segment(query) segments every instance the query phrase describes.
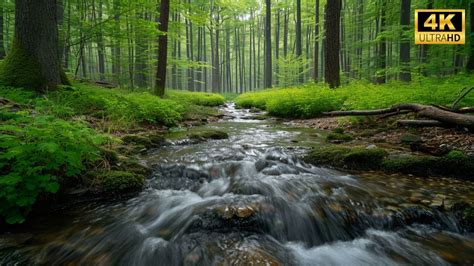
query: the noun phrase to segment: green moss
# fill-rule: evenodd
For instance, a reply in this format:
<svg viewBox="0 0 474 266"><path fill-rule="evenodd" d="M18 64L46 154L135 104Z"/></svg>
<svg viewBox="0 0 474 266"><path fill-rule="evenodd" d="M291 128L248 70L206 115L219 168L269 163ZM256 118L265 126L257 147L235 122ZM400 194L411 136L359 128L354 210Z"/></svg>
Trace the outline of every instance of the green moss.
<svg viewBox="0 0 474 266"><path fill-rule="evenodd" d="M386 151L380 148L368 149L358 147L350 148L329 146L311 152L303 159L307 162L317 165L323 165L332 166L338 168L345 168L363 170L379 168L383 160L387 155Z"/></svg>
<svg viewBox="0 0 474 266"><path fill-rule="evenodd" d="M0 67L0 84L7 86L19 87L28 88L32 88L38 90L43 90L46 84L45 80L41 76L40 67L37 61L33 57L29 55L14 42L14 43L10 51L2 63Z"/></svg>
<svg viewBox="0 0 474 266"><path fill-rule="evenodd" d="M126 135L122 137L122 141L126 144L136 145L145 147L146 148L156 148L162 145L165 140L163 136L162 135L154 134L129 134L131 135Z"/></svg>
<svg viewBox="0 0 474 266"><path fill-rule="evenodd" d="M187 136L191 139L206 140L213 139L217 140L222 139L226 139L229 137L227 133L222 131L214 130L207 130L205 131L192 133Z"/></svg>
<svg viewBox="0 0 474 266"><path fill-rule="evenodd" d="M336 128L331 131L334 133L343 134L344 133L344 129L340 127Z"/></svg>
<svg viewBox="0 0 474 266"><path fill-rule="evenodd" d="M94 178L92 182L92 187L97 191L114 194L121 193L132 192L140 190L144 184L144 176L135 173L124 171L102 171L96 173Z"/></svg>
<svg viewBox="0 0 474 266"><path fill-rule="evenodd" d="M329 142L337 143L348 142L352 141L354 138L353 136L349 134L332 132L327 135L326 140Z"/></svg>
<svg viewBox="0 0 474 266"><path fill-rule="evenodd" d="M0 84L7 86L19 87L33 89L39 91L43 91L46 89L57 89L49 87L48 81L44 79L41 72L41 68L37 60L23 49L14 41L11 49L2 63L0 67ZM60 74L60 83L67 85L72 85L62 68L59 70Z"/></svg>
<svg viewBox="0 0 474 266"><path fill-rule="evenodd" d="M465 154L459 151L453 151L443 157L427 156L417 156L411 155L392 158L388 159L383 162L383 169L390 172L396 172L421 176L449 176L472 179L474 176L474 157Z"/></svg>
<svg viewBox="0 0 474 266"><path fill-rule="evenodd" d="M378 148L371 149L359 148L353 148L349 153L345 155L344 160L345 164L349 166L349 168L356 169L375 169L379 168L382 163L384 159L388 154L385 150Z"/></svg>

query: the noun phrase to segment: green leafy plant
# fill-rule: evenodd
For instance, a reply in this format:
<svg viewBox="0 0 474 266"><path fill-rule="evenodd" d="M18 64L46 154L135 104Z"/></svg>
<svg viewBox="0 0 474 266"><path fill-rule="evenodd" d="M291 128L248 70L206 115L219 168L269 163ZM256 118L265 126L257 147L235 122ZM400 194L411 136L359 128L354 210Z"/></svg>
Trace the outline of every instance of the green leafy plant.
<svg viewBox="0 0 474 266"><path fill-rule="evenodd" d="M3 118L0 129L0 214L9 224L22 223L41 193L55 193L60 189L61 178L71 178L76 176L86 169L86 165L100 158L99 146L106 141L105 137L96 133L82 122L69 122L49 116L35 116L24 114L9 115L5 112L1 112Z"/></svg>

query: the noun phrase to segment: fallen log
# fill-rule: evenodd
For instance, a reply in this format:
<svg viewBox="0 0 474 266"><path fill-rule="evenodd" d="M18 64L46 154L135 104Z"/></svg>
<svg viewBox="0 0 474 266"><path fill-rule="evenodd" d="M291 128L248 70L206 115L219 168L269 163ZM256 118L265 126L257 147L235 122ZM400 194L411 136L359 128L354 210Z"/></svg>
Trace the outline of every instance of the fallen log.
<svg viewBox="0 0 474 266"><path fill-rule="evenodd" d="M397 123L399 126L412 127L448 127L450 126L436 120L398 120Z"/></svg>
<svg viewBox="0 0 474 266"><path fill-rule="evenodd" d="M326 112L322 115L329 116L360 116L381 115L386 114L399 113L403 111L408 111L416 113L418 117L422 117L427 118L441 122L441 123L456 126L460 126L465 127L470 129L474 129L474 116L465 114L458 113L441 109L437 107L419 104L407 103L403 104L396 105L390 108L381 109L375 110L363 110L341 111Z"/></svg>

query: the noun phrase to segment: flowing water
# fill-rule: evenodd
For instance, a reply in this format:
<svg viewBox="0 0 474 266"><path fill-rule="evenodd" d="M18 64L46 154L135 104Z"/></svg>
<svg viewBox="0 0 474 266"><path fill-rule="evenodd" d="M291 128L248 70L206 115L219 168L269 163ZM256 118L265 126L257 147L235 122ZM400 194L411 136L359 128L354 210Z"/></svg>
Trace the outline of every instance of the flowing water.
<svg viewBox="0 0 474 266"><path fill-rule="evenodd" d="M165 147L151 151L142 160L153 168L153 175L148 179L146 189L139 195L125 202L81 206L54 216L39 218L27 231L0 235L0 265L58 265L305 265L440 265L459 264L472 265L474 261L474 235L467 233L453 213L439 211L434 207L441 201L446 205L459 197L469 202L474 201L474 183L449 179L425 179L403 176L385 176L377 174L352 175L306 164L297 158L312 146L322 145L322 139L316 130L295 128L273 121L252 120L253 114L229 105L222 110L228 117L203 127L227 131L231 137L227 140L215 140L194 144L177 139Z"/></svg>

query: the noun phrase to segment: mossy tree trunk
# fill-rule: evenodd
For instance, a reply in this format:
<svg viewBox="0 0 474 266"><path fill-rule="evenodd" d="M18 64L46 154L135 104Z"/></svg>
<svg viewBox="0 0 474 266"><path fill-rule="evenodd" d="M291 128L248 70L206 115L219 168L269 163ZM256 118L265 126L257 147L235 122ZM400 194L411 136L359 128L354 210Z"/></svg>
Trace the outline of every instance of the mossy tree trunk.
<svg viewBox="0 0 474 266"><path fill-rule="evenodd" d="M68 83L67 79L60 65L59 50L59 40L57 24L57 0L15 0L15 31L13 45L5 60L0 72L3 85L32 88L39 91L55 89L59 85Z"/></svg>

